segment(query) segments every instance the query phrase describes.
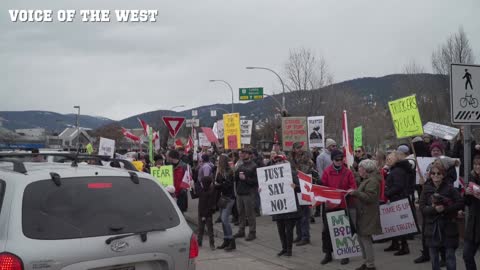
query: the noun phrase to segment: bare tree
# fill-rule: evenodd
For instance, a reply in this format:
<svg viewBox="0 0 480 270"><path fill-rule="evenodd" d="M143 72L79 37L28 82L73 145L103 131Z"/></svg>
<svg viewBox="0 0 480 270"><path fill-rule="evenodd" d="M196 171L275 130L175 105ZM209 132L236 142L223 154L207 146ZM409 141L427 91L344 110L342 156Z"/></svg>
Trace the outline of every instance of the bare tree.
<svg viewBox="0 0 480 270"><path fill-rule="evenodd" d="M450 70L450 63L460 63L471 64L475 61L473 52L466 34L463 29L463 27L460 27L458 33L452 34L446 41L443 45L439 46L437 50L432 53L432 67L434 72L439 74L448 75Z"/></svg>
<svg viewBox="0 0 480 270"><path fill-rule="evenodd" d="M417 63L416 61L412 59L408 63L403 66L403 73L406 74L419 74L426 73L425 68Z"/></svg>

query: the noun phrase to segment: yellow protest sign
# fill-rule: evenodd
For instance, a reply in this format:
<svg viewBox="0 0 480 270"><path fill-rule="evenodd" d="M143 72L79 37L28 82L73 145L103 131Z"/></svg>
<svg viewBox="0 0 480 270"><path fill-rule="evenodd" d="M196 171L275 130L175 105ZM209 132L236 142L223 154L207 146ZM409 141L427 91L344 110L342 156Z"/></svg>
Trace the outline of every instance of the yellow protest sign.
<svg viewBox="0 0 480 270"><path fill-rule="evenodd" d="M165 166L157 167L151 167L150 170L152 176L155 177L160 184L165 187L169 186L173 186L173 166L171 165L163 165Z"/></svg>
<svg viewBox="0 0 480 270"><path fill-rule="evenodd" d="M233 113L231 114L224 114L223 116L224 128L224 148L227 149L240 149L241 147L241 140L240 117L239 113Z"/></svg>
<svg viewBox="0 0 480 270"><path fill-rule="evenodd" d="M143 162L141 161L132 161L132 163L138 171L143 171Z"/></svg>
<svg viewBox="0 0 480 270"><path fill-rule="evenodd" d="M93 147L91 143L88 143L86 147L86 150L89 155L91 155L94 151Z"/></svg>
<svg viewBox="0 0 480 270"><path fill-rule="evenodd" d="M395 100L388 103L397 138L402 138L423 135L423 127L422 123L418 109L415 95L410 96Z"/></svg>

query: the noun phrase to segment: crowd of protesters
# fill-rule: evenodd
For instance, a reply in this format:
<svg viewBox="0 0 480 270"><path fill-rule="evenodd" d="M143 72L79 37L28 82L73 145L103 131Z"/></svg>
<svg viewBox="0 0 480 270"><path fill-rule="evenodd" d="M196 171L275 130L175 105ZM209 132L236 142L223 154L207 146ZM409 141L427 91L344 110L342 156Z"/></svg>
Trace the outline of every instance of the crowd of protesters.
<svg viewBox="0 0 480 270"><path fill-rule="evenodd" d="M364 261L358 270L375 269L372 235L381 234L379 205L408 198L413 212L421 224L422 251L413 263L423 263L431 261L432 269L436 270L446 266L447 270L457 269L455 252L459 245L459 232L457 219L464 217L464 205L469 207L464 238L463 259L467 270L477 269L474 258L480 244L480 195L469 186L461 190L453 185L457 178L455 166L463 166L463 129L451 145L449 141L436 139L428 135L412 138L412 144L402 144L387 152L378 151L369 155L363 146L354 150L354 164L350 168L346 165L344 152L332 138L326 138L324 149L306 150L300 142L294 143L291 151L287 154L281 151L278 146L265 159L253 148L244 148L237 151L227 151L214 145L186 152L182 146L155 156L155 166L173 165L174 183L171 192L181 210L186 212L188 205L188 189L182 183L185 172L191 168L194 184L191 188L192 198L198 198L199 242L201 246L206 225L211 249L236 250L236 239L242 238L246 241L256 240L256 217L261 215L259 189L256 168L284 163L289 163L292 169L292 188L300 194L297 171L312 175L313 183L347 191L358 213L354 221ZM299 204L296 196L297 211L289 213L272 215L272 220L276 222L281 248L277 256L292 256L293 245L300 246L310 244L310 223L314 221L314 216L322 216L323 225L322 240L322 249L325 255L319 264L327 264L333 260L332 253L333 249L326 219L326 213L345 209L345 202L333 208L324 203L317 209ZM408 235L392 238L384 252L394 252L393 256L402 256L410 253L408 242L414 238ZM480 185L480 145L472 142L472 169L469 181ZM436 160L428 166L426 175L422 175L420 183L416 183L417 163L414 157L432 157ZM223 243L215 247L213 235L213 222L221 223L224 235ZM340 264L349 264L349 259L342 259ZM215 222L213 216L218 209L219 216ZM232 225L239 225L235 234ZM460 169L460 177L464 176Z"/></svg>

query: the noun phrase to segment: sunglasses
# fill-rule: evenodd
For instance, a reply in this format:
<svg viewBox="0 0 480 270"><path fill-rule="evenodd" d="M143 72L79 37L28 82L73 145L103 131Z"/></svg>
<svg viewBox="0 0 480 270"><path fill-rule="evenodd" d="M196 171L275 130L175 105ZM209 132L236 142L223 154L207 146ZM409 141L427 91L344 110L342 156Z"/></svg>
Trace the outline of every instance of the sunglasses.
<svg viewBox="0 0 480 270"><path fill-rule="evenodd" d="M429 174L434 175L440 175L438 176L443 175L442 173L438 172L432 172Z"/></svg>

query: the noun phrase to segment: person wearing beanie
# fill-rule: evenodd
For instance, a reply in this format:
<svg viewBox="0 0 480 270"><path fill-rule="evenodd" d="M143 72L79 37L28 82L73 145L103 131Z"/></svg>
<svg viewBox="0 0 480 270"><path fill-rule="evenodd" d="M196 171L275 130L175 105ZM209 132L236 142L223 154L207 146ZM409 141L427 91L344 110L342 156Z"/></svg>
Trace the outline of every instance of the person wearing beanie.
<svg viewBox="0 0 480 270"><path fill-rule="evenodd" d="M429 150L430 148L431 157L435 157L436 158L441 156L444 155L445 150L443 145L441 142L437 141L431 143Z"/></svg>
<svg viewBox="0 0 480 270"><path fill-rule="evenodd" d="M325 148L321 154L317 157L316 162L316 168L318 172L319 176L322 176L325 169L332 164L331 153L333 150L337 149L337 144L333 139L329 138L327 138L325 144Z"/></svg>
<svg viewBox="0 0 480 270"><path fill-rule="evenodd" d="M340 150L334 149L331 153L332 164L325 169L322 175L321 181L323 186L331 187L336 189L349 190L356 189L357 187L352 171L344 164L344 155ZM322 248L325 256L321 262L322 266L332 261L333 259L332 255L333 249L327 221L327 212L336 211L346 208L345 201L338 208L332 209L327 209L326 204L322 204L323 209L322 214L323 225L322 238ZM341 259L341 264L344 265L350 263L348 258Z"/></svg>

